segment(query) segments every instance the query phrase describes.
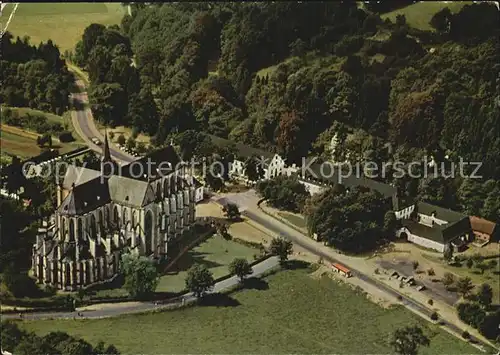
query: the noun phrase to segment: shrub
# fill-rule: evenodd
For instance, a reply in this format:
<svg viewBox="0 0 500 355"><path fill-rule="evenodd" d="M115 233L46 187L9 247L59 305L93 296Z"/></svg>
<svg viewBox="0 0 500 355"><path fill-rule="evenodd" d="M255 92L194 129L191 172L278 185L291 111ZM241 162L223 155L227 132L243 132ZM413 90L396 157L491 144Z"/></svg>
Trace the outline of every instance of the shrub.
<svg viewBox="0 0 500 355"><path fill-rule="evenodd" d="M430 317L432 319L430 320L437 321L439 318L438 314L437 312L433 312Z"/></svg>
<svg viewBox="0 0 500 355"><path fill-rule="evenodd" d="M117 143L121 145L124 145L126 143L126 139L123 134L120 134L117 139Z"/></svg>
<svg viewBox="0 0 500 355"><path fill-rule="evenodd" d="M428 275L430 276L434 276L435 274L434 270L432 269L434 268L431 268L427 270Z"/></svg>
<svg viewBox="0 0 500 355"><path fill-rule="evenodd" d="M470 337L470 336L469 332L465 331L462 333L462 338L467 339L471 338Z"/></svg>
<svg viewBox="0 0 500 355"><path fill-rule="evenodd" d="M486 314L482 308L478 304L470 303L461 303L457 305L458 316L463 322L472 326L475 328L478 328L485 318Z"/></svg>
<svg viewBox="0 0 500 355"><path fill-rule="evenodd" d="M430 299L428 300L428 304L432 306L433 305L433 301L434 300Z"/></svg>
<svg viewBox="0 0 500 355"><path fill-rule="evenodd" d="M64 131L60 133L58 137L59 139L62 143L71 142L75 140L71 132L67 131Z"/></svg>
<svg viewBox="0 0 500 355"><path fill-rule="evenodd" d="M397 298L400 302L401 301L403 300L403 297L400 295L398 295Z"/></svg>
<svg viewBox="0 0 500 355"><path fill-rule="evenodd" d="M419 265L418 261L413 261L412 266L413 266L413 270L417 270Z"/></svg>
<svg viewBox="0 0 500 355"><path fill-rule="evenodd" d="M132 131L131 135L134 140L137 138L140 132L139 129L138 130L135 126L132 130Z"/></svg>

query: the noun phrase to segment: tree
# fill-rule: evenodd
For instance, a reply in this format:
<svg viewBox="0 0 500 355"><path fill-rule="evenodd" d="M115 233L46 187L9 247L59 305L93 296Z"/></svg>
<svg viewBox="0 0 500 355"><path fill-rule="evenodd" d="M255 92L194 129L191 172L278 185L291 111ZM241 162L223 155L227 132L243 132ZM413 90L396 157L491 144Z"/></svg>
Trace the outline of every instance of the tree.
<svg viewBox="0 0 500 355"><path fill-rule="evenodd" d="M19 328L15 323L8 321L2 321L1 326L1 342L3 350L10 350L14 349L16 345L20 343L21 339L27 335L27 333Z"/></svg>
<svg viewBox="0 0 500 355"><path fill-rule="evenodd" d="M468 277L463 277L458 280L456 284L457 291L465 298L466 296L470 294L470 292L474 287L472 283L472 280Z"/></svg>
<svg viewBox="0 0 500 355"><path fill-rule="evenodd" d="M206 293L212 289L215 283L212 273L204 265L194 264L188 271L187 276L185 280L186 288L191 292L198 298L202 298Z"/></svg>
<svg viewBox="0 0 500 355"><path fill-rule="evenodd" d="M449 273L445 273L442 280L443 285L445 286L447 290L448 290L451 285L455 282L455 278L454 278L453 274Z"/></svg>
<svg viewBox="0 0 500 355"><path fill-rule="evenodd" d="M429 23L436 31L441 32L448 32L450 29L451 20L453 15L448 7L446 7L434 14Z"/></svg>
<svg viewBox="0 0 500 355"><path fill-rule="evenodd" d="M245 173L247 177L250 181L259 181L264 176L264 172L263 168L264 168L260 163L261 159L258 158L260 157L254 156L250 156L245 162Z"/></svg>
<svg viewBox="0 0 500 355"><path fill-rule="evenodd" d="M289 255L292 254L293 249L293 245L292 242L281 237L278 238L274 237L271 242L270 249L271 253L279 257L280 263L282 266L285 265Z"/></svg>
<svg viewBox="0 0 500 355"><path fill-rule="evenodd" d="M247 275L251 275L253 271L252 272L252 268L248 262L245 258L235 258L229 265L229 272L233 275L235 275L239 277L241 283L242 283Z"/></svg>
<svg viewBox="0 0 500 355"><path fill-rule="evenodd" d="M395 331L390 340L390 344L394 349L397 354L404 355L417 355L419 346L429 346L430 342L428 338L423 333L422 329L417 326L410 327L408 326L403 328L402 328Z"/></svg>
<svg viewBox="0 0 500 355"><path fill-rule="evenodd" d="M122 146L125 145L126 141L126 139L123 134L120 134L117 139L117 143Z"/></svg>
<svg viewBox="0 0 500 355"><path fill-rule="evenodd" d="M125 277L125 287L132 297L142 299L149 297L156 289L158 282L158 272L153 262L149 258L141 256L133 256L125 253L122 257L122 266Z"/></svg>
<svg viewBox="0 0 500 355"><path fill-rule="evenodd" d="M310 195L303 185L298 181L297 177L282 176L278 176L272 179L259 181L256 186L256 189L260 196L266 199L267 203L276 208L296 212L300 212L304 206L306 200Z"/></svg>
<svg viewBox="0 0 500 355"><path fill-rule="evenodd" d="M413 269L413 270L417 270L419 265L418 261L413 261L412 265Z"/></svg>
<svg viewBox="0 0 500 355"><path fill-rule="evenodd" d="M443 255L444 260L448 262L450 262L452 260L453 256L453 250L451 246L450 245L446 245L444 250Z"/></svg>
<svg viewBox="0 0 500 355"><path fill-rule="evenodd" d="M126 143L126 147L127 149L132 151L134 150L136 146L136 142L135 142L134 138L130 137L129 138Z"/></svg>
<svg viewBox="0 0 500 355"><path fill-rule="evenodd" d="M228 203L222 207L222 210L226 218L232 221L234 221L240 219L240 213L239 209L237 205L233 203Z"/></svg>
<svg viewBox="0 0 500 355"><path fill-rule="evenodd" d="M398 220L397 220L394 212L392 211L387 211L384 216L384 228L385 232L391 236L395 234L398 224Z"/></svg>
<svg viewBox="0 0 500 355"><path fill-rule="evenodd" d="M472 267L474 263L472 259L470 258L468 258L466 262L467 269L468 267L469 269L472 268Z"/></svg>
<svg viewBox="0 0 500 355"><path fill-rule="evenodd" d="M483 319L479 324L478 329L482 335L489 339L496 339L500 334L500 312L498 309L496 312L485 315Z"/></svg>
<svg viewBox="0 0 500 355"><path fill-rule="evenodd" d="M476 294L477 299L480 304L485 308L487 309L491 305L493 296L493 292L492 288L489 284L483 283L479 288Z"/></svg>
<svg viewBox="0 0 500 355"><path fill-rule="evenodd" d="M433 312L430 317L432 319L430 320L437 321L439 318L439 316L437 312Z"/></svg>
<svg viewBox="0 0 500 355"><path fill-rule="evenodd" d="M216 226L217 233L222 237L227 240L229 240L231 239L231 235L228 233L228 229L225 223L218 223Z"/></svg>
<svg viewBox="0 0 500 355"><path fill-rule="evenodd" d="M457 310L459 318L464 322L476 328L482 323L486 315L485 311L477 304L473 303L469 303L465 302L466 303L461 303L457 305Z"/></svg>
<svg viewBox="0 0 500 355"><path fill-rule="evenodd" d="M140 154L145 153L146 151L146 147L144 142L140 141L139 141L136 146L136 151Z"/></svg>
<svg viewBox="0 0 500 355"><path fill-rule="evenodd" d="M363 187L357 187L347 190L344 186L337 184L331 188L308 199L304 208L308 230L311 235L316 233L322 241L326 241L332 246L345 252L358 253L371 250L377 247L382 240L385 213L388 209L388 203L381 194Z"/></svg>

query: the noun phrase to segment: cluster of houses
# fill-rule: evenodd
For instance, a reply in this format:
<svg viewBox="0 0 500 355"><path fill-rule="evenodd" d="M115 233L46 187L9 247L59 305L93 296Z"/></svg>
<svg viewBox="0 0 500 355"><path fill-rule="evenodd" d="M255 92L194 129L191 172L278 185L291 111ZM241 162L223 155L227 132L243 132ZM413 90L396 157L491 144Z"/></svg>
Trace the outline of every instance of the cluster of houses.
<svg viewBox="0 0 500 355"><path fill-rule="evenodd" d="M500 228L494 223L478 217L473 216L469 217L461 213L422 202L416 202L404 205L397 193L397 188L392 185L354 174L338 177L338 170L333 164L311 163L311 157L303 163L309 167L303 170L295 165L288 166L284 158L279 155L239 143L235 145L237 151L230 169L230 176L248 181L245 171L245 164L248 159L256 156L260 159L264 158L266 163L263 167L263 179L270 179L277 176L297 174L299 182L303 184L312 195L320 192L338 183L350 188L361 186L377 191L389 200L397 218L401 223L401 228L397 231L396 236L421 246L443 252L446 248L450 247L457 251L461 250L470 242L480 246L500 239ZM217 138L215 144L228 144L229 141Z"/></svg>

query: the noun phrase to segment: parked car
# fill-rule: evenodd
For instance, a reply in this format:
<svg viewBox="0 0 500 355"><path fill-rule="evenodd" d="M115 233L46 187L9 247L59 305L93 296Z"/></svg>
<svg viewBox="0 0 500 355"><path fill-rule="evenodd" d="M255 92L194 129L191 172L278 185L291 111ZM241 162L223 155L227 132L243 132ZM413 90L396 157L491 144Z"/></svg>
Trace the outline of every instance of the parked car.
<svg viewBox="0 0 500 355"><path fill-rule="evenodd" d="M91 139L94 144L98 145L98 146L102 144L102 142L96 137L94 137Z"/></svg>

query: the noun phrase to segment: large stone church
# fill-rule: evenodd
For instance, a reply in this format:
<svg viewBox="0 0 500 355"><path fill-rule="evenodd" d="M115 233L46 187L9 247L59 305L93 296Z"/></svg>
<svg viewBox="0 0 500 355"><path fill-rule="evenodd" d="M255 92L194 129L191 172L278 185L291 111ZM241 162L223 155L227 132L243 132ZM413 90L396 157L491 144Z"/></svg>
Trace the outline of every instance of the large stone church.
<svg viewBox="0 0 500 355"><path fill-rule="evenodd" d="M125 253L133 253L157 259L166 258L169 242L182 236L195 222L195 189L193 177L182 163L171 145L121 167L112 161L106 136L103 146L103 152L100 171L72 165L67 169L63 181L58 181L57 208L49 223L40 228L33 249L33 273L39 282L51 285L59 289L72 290L109 279L117 274L121 255Z"/></svg>

